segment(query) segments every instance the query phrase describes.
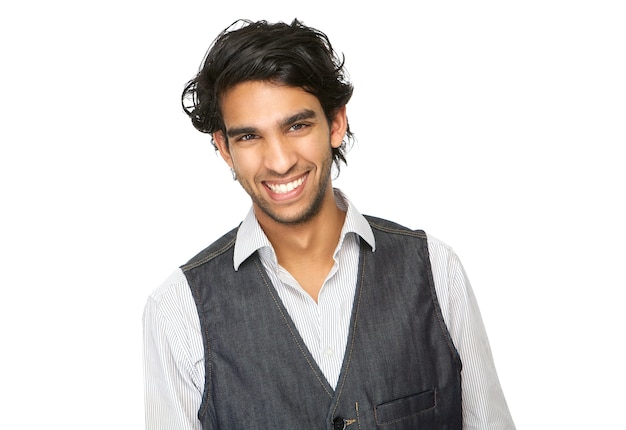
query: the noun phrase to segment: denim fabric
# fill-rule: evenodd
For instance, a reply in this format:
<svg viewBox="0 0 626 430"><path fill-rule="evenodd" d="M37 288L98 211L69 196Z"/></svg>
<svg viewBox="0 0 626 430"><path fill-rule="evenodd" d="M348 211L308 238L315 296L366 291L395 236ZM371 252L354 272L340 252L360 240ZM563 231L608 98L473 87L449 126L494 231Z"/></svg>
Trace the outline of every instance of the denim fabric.
<svg viewBox="0 0 626 430"><path fill-rule="evenodd" d="M236 230L231 231L182 267L197 305L204 343L206 375L203 399L198 415L205 429L224 430L319 429L461 429L461 364L442 317L435 293L425 233L413 231L387 221L368 217L376 238L376 253L362 243L358 281L347 348L341 373L336 389L329 385L305 345L269 280L257 255L253 255L235 272L232 265Z"/></svg>

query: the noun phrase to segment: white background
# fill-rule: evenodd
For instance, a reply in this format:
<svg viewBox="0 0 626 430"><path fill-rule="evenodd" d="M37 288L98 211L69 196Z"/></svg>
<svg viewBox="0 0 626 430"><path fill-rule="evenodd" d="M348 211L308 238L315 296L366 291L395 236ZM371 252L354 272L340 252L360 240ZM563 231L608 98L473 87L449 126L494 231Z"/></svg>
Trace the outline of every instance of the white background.
<svg viewBox="0 0 626 430"><path fill-rule="evenodd" d="M287 20L297 17L327 33L337 50L344 53L356 89L349 107L349 120L358 140L337 183L362 212L390 218L413 228L422 228L453 246L463 261L479 301L504 390L518 429L623 428L624 368L625 209L626 17L622 1L517 1L417 2L362 2L239 2L116 0L97 2L60 0L4 2L0 11L0 142L1 231L0 374L2 428L133 429L143 428L141 318L146 297L178 266L242 219L249 205L248 198L213 151L207 136L195 131L179 107L181 87L194 75L207 47L219 31L238 18Z"/></svg>

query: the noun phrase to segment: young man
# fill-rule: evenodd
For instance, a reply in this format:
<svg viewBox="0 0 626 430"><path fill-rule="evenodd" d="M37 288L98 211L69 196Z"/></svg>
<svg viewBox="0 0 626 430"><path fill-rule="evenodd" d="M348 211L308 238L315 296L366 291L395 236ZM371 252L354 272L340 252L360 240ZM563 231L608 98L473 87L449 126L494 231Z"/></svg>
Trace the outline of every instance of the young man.
<svg viewBox="0 0 626 430"><path fill-rule="evenodd" d="M324 34L297 21L289 24L244 21L228 28L213 43L197 76L189 82L183 94L184 107L198 130L212 135L214 145L252 200L252 208L242 223L185 264L148 298L144 316L147 428L152 429L418 429L514 429L499 383L478 308L459 260L449 247L421 231L414 231L385 220L362 216L342 192L332 188L331 167L345 161L346 140L352 138L345 108L353 92L340 60Z"/></svg>

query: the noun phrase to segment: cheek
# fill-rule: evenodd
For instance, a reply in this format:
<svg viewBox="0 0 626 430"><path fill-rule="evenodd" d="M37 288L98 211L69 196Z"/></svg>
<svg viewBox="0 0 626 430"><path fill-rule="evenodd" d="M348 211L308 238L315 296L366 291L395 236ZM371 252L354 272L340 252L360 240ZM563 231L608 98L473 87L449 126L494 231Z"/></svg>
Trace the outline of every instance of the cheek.
<svg viewBox="0 0 626 430"><path fill-rule="evenodd" d="M307 148L299 152L300 163L319 164L323 163L326 159L332 156L332 148L327 144L323 146L311 147Z"/></svg>
<svg viewBox="0 0 626 430"><path fill-rule="evenodd" d="M231 152L232 158L231 158L234 169L242 175L246 175L254 172L258 170L260 163L260 157L254 155L245 151L238 151L232 154Z"/></svg>

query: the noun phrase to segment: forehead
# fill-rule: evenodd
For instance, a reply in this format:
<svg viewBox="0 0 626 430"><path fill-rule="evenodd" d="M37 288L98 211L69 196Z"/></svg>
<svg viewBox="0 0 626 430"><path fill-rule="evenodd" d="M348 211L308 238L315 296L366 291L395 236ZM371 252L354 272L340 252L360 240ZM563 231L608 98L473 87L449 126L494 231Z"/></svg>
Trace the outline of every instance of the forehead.
<svg viewBox="0 0 626 430"><path fill-rule="evenodd" d="M300 88L262 81L249 81L238 84L225 92L221 98L221 109L225 124L227 128L234 126L253 126L257 127L279 123L286 118L304 110L311 110L321 117L323 113L319 100L313 95Z"/></svg>

